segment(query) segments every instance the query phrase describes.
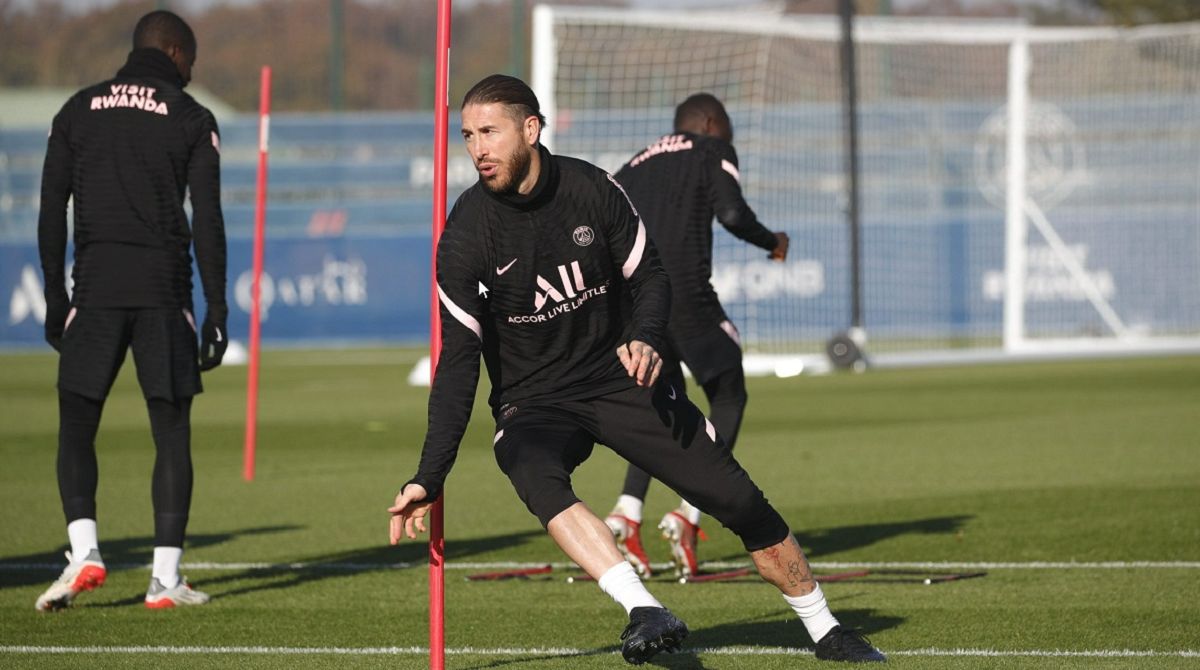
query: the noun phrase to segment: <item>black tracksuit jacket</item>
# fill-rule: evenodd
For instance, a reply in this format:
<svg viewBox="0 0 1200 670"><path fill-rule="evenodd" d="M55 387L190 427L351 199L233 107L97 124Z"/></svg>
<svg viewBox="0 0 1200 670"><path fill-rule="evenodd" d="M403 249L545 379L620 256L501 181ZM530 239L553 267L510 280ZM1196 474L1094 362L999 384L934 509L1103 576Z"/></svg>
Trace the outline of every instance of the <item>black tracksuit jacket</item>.
<svg viewBox="0 0 1200 670"><path fill-rule="evenodd" d="M429 401L429 426L417 475L411 481L423 485L430 500L439 496L469 420L478 380L480 355L484 358L492 388L489 402L495 416L508 404L588 399L636 386L617 358L617 346L636 339L660 349L669 311L671 288L640 218L618 183L608 173L583 161L551 154L539 146L541 169L536 185L529 195L495 194L478 182L461 195L450 213L437 250L437 285L442 323L441 352Z"/></svg>
<svg viewBox="0 0 1200 670"><path fill-rule="evenodd" d="M714 216L730 232L741 239L769 251L777 246L775 235L760 223L742 196L736 152L731 144L718 138L687 133L674 133L663 137L634 156L615 175L640 213L661 257L662 263L670 278L672 295L669 332L675 341L685 341L711 330L727 318L711 285L713 229Z"/></svg>
<svg viewBox="0 0 1200 670"><path fill-rule="evenodd" d="M192 272L190 251L193 241L209 315L222 324L225 320L226 244L220 203L219 132L213 115L183 91L184 83L170 57L156 49L134 49L115 78L81 90L68 100L53 120L43 171L38 235L49 313L67 302L64 268L67 237L67 200L73 196L75 242L72 304L78 307L127 308L192 307ZM185 195L190 188L193 215L190 227L184 207Z"/></svg>

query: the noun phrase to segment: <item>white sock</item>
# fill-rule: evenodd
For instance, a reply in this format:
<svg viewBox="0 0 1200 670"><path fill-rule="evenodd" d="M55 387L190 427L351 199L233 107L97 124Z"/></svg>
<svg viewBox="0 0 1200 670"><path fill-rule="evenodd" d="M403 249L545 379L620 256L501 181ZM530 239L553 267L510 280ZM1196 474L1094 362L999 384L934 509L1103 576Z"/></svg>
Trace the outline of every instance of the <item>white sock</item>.
<svg viewBox="0 0 1200 670"><path fill-rule="evenodd" d="M622 561L605 572L597 582L601 590L607 594L626 609L627 614L631 612L633 608L643 606L662 607L661 603L650 594L632 566L628 561Z"/></svg>
<svg viewBox="0 0 1200 670"><path fill-rule="evenodd" d="M693 526L699 526L700 519L702 514L700 510L685 500L681 500L678 510Z"/></svg>
<svg viewBox="0 0 1200 670"><path fill-rule="evenodd" d="M98 550L97 523L95 519L78 519L68 524L67 529L73 561L78 562L86 559L92 550Z"/></svg>
<svg viewBox="0 0 1200 670"><path fill-rule="evenodd" d="M808 594L794 597L783 594L784 598L801 619L814 643L820 640L833 628L840 624L829 609L825 598L818 583L813 591Z"/></svg>
<svg viewBox="0 0 1200 670"><path fill-rule="evenodd" d="M635 497L625 494L620 495L614 508L615 512L637 523L641 523L642 519L643 501Z"/></svg>
<svg viewBox="0 0 1200 670"><path fill-rule="evenodd" d="M180 581L178 569L183 549L179 547L173 547L155 546L154 552L152 576L158 579L161 585L168 589L175 587Z"/></svg>

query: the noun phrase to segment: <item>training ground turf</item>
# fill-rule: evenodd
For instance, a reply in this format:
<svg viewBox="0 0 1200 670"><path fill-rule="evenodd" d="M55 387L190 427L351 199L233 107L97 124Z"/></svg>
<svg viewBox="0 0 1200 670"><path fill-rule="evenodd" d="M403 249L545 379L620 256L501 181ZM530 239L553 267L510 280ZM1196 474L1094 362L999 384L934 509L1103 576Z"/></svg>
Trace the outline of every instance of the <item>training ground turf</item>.
<svg viewBox="0 0 1200 670"><path fill-rule="evenodd" d="M819 574L867 572L865 577L826 583L824 590L841 621L860 628L902 668L1194 668L1200 666L1200 357L1175 357L911 370L750 381L750 405L737 454L795 529ZM111 397L98 435L100 543L110 570L108 583L61 614L37 614L33 601L61 570L66 540L55 481L57 409L52 355L0 355L0 668L416 668L427 667L425 542L387 547L387 506L415 466L424 430L426 390L404 383L417 350L271 351L263 359L256 482L241 480L246 368L226 366L208 374L192 415L196 480L184 573L214 600L202 608L152 612L142 607L152 543L150 488L153 447L130 359ZM566 583L572 571L499 474L491 454L491 424L481 401L447 488L447 668L620 668L616 649L625 614L591 583ZM744 578L705 584L654 583L652 588L693 630L683 652L652 661L663 668L818 668L802 626L771 587ZM616 458L600 446L574 479L580 496L603 515L617 495L623 470ZM733 535L709 522L700 557L714 570L744 565L745 556ZM508 565L555 564L551 573L505 581L466 581L467 575L505 570ZM675 504L675 499L656 484L647 506L648 526ZM987 576L925 585L923 577L972 572ZM666 561L666 546L647 531L652 561Z"/></svg>

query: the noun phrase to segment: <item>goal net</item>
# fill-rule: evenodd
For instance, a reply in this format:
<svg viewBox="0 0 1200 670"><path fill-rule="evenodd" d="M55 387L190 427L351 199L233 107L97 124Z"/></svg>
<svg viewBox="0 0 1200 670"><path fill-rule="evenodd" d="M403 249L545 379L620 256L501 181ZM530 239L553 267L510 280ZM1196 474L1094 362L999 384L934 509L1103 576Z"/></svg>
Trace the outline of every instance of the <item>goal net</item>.
<svg viewBox="0 0 1200 670"><path fill-rule="evenodd" d="M1026 352L1200 346L1200 24L1140 29L1036 29L1010 22L922 21L860 17L855 32L858 73L863 324L872 354L949 350ZM718 229L714 237L714 283L750 354L821 353L829 336L850 326L851 285L838 24L835 18L739 12L672 12L539 6L534 13L534 87L550 120L545 141L554 152L581 157L613 172L641 148L671 129L674 106L693 92L708 91L724 101L733 121L745 196L766 226L792 236L787 263L769 263L763 252Z"/></svg>

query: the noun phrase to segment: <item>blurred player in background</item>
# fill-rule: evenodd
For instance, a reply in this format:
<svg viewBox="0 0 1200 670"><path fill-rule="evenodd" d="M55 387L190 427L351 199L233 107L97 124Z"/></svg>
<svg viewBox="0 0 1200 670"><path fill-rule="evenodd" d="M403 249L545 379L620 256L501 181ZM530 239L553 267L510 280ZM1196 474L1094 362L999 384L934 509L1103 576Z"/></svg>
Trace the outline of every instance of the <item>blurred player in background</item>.
<svg viewBox="0 0 1200 670"><path fill-rule="evenodd" d="M762 225L743 197L731 121L722 103L709 93L696 93L679 104L674 115L674 133L664 136L636 155L615 174L644 221L670 279L672 292L670 320L663 353L665 381L682 390L685 384L680 363L685 363L709 399L711 420L730 451L736 442L747 400L739 333L724 311L711 284L714 216L727 230L739 238L769 252L769 258L782 262L787 256L789 239L785 232L772 232ZM640 538L643 506L651 478L645 471L632 464L628 468L622 493L606 520L623 554L644 578L651 575L650 563ZM683 499L677 509L666 514L658 526L671 546L672 559L678 576L691 576L697 572L696 544L700 533L700 509Z"/></svg>
<svg viewBox="0 0 1200 670"><path fill-rule="evenodd" d="M152 576L144 601L152 609L206 603L208 596L191 588L178 572L188 519L193 481L190 445L191 398L202 391L200 372L218 366L226 349L226 247L219 188L219 134L213 115L182 90L190 80L198 49L192 29L174 13L158 11L143 16L134 27L133 49L115 78L77 92L54 118L44 165L38 235L47 306L46 339L60 354L58 380L60 419L57 474L71 549L62 575L35 603L40 612L66 608L79 593L102 586L107 574L98 546L96 498L98 469L94 443L105 399L130 348L146 402L156 450L152 482L155 534ZM197 352L197 328L193 314L191 249L193 242L207 307ZM73 292L69 297L65 283L66 211L72 197L74 212ZM190 190L193 215L190 228L184 208L185 193Z"/></svg>
<svg viewBox="0 0 1200 670"><path fill-rule="evenodd" d="M429 399L429 425L416 475L402 486L390 509L390 543L425 530L424 517L442 491L468 424L479 377L480 356L485 360L492 388L489 400L496 423L493 445L498 465L559 547L627 611L629 623L621 637L623 657L632 664L642 664L660 651L678 649L689 630L648 591L632 565L622 557L608 528L574 493L569 477L599 442L664 481L730 528L743 542L763 579L778 587L817 644L817 657L834 660L881 661L885 658L854 630L842 628L832 614L790 529L718 437L715 429L679 386L657 382L670 299L669 283L638 214L614 178L584 161L552 155L538 142L544 120L535 94L519 79L497 74L478 82L465 96L461 111L463 137L480 179L457 200L439 242L436 261L442 350Z"/></svg>

